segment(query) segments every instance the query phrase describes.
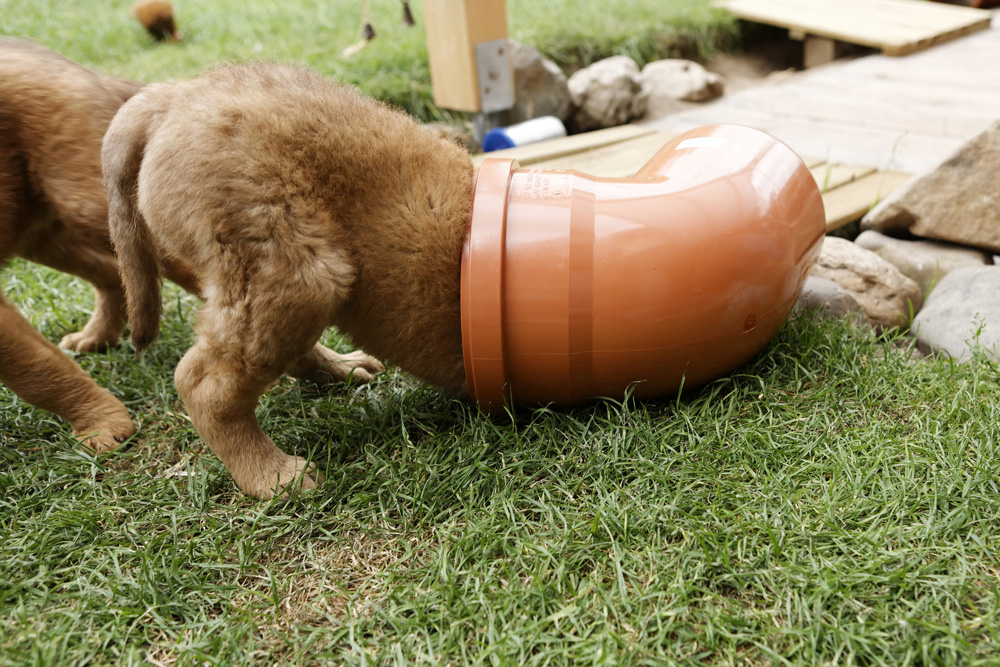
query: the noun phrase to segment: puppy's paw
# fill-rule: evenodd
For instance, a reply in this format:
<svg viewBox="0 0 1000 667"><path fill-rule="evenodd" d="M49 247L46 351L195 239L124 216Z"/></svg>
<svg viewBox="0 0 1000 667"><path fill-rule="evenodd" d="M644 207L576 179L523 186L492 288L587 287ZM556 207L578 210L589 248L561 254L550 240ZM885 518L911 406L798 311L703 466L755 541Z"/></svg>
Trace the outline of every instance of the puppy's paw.
<svg viewBox="0 0 1000 667"><path fill-rule="evenodd" d="M349 379L364 383L372 381L375 375L385 371L385 366L378 360L359 350L343 355L317 344L310 352L292 366L288 372L297 378L322 384Z"/></svg>
<svg viewBox="0 0 1000 667"><path fill-rule="evenodd" d="M102 352L119 344L119 337L116 335L105 335L97 336L90 334L85 331L68 334L62 338L59 344L60 348L67 350L79 352Z"/></svg>
<svg viewBox="0 0 1000 667"><path fill-rule="evenodd" d="M288 498L316 488L323 480L322 474L316 469L315 465L300 457L286 456L274 462L274 466L261 466L243 479L234 479L241 490L248 495L261 499Z"/></svg>
<svg viewBox="0 0 1000 667"><path fill-rule="evenodd" d="M79 442L79 447L99 453L111 451L118 448L137 431L125 407L109 394L107 404L91 411L86 416L73 421L73 432Z"/></svg>
<svg viewBox="0 0 1000 667"><path fill-rule="evenodd" d="M334 353L337 359L332 365L336 370L332 370L331 375L340 372L339 379L352 379L356 381L366 383L372 381L375 375L386 370L384 365L377 359L366 354L360 350L356 350L348 354L341 355Z"/></svg>

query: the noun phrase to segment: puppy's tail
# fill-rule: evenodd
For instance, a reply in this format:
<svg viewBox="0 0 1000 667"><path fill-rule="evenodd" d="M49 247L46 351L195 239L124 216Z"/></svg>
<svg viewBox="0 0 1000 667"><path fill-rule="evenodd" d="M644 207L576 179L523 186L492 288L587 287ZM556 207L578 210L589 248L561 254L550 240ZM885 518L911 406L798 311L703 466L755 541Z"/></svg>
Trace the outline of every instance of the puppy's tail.
<svg viewBox="0 0 1000 667"><path fill-rule="evenodd" d="M113 119L105 136L102 149L102 166L108 197L110 234L118 257L121 276L124 285L132 340L138 351L147 348L157 337L161 312L161 267L157 249L148 226L138 207L138 179L150 128L156 113L140 93L124 105Z"/></svg>

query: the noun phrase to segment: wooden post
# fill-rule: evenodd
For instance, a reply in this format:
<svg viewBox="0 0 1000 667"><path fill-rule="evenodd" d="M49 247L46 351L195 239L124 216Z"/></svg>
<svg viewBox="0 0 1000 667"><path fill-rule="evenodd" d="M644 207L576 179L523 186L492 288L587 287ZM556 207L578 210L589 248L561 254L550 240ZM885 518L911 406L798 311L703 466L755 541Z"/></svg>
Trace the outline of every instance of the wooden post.
<svg viewBox="0 0 1000 667"><path fill-rule="evenodd" d="M433 95L436 104L443 108L474 112L491 112L511 106L513 102L513 88L507 34L506 0L424 0L424 17ZM479 71L487 71L486 75L481 78ZM481 55L477 60L477 45ZM484 62L484 57L490 58L489 62Z"/></svg>
<svg viewBox="0 0 1000 667"><path fill-rule="evenodd" d="M825 64L831 62L836 58L837 42L833 39L811 35L806 35L804 45L804 68L809 68Z"/></svg>

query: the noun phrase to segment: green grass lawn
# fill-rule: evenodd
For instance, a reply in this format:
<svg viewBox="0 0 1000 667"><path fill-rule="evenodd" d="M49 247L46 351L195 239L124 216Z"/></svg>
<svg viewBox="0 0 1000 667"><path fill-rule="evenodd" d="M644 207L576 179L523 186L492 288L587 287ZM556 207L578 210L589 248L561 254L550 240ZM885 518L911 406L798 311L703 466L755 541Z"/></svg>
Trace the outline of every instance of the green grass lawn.
<svg viewBox="0 0 1000 667"><path fill-rule="evenodd" d="M105 354L77 356L82 365L129 406L142 431L124 451L94 458L75 449L66 424L0 390L0 665L388 664L845 665L1000 665L1000 367L984 356L966 365L917 358L902 339L881 338L848 322L794 317L762 354L727 378L657 403L604 403L570 411L524 410L496 419L392 370L372 383L321 390L286 379L261 399L259 420L285 450L312 458L328 478L318 491L288 502L259 502L242 496L188 421L172 383L172 369L191 341L195 300L168 286L159 342L138 358L129 343ZM349 63L336 55L360 32L360 3L177 1L186 43L155 47L127 17L127 3L0 0L0 33L27 35L94 67L151 81L191 75L216 60L256 56L297 60L363 85L431 118L421 33L398 26L398 2L371 0L379 37ZM581 61L618 48L642 56L673 28L644 33L660 6L686 36L725 34L726 23L697 23L709 14L700 3L624 0L601 11L562 0L539 6L510 0L512 36ZM94 303L88 285L61 274L15 260L0 273L3 289L50 341L83 326ZM331 331L325 343L350 349Z"/></svg>
<svg viewBox="0 0 1000 667"><path fill-rule="evenodd" d="M391 371L369 386L338 386L327 392L286 380L262 399L260 421L286 450L313 457L328 478L317 492L289 502L262 503L240 496L222 465L196 435L171 384L172 368L192 338L193 299L168 288L162 339L137 360L130 344L108 353L78 357L85 368L124 400L141 423L142 433L126 451L95 458L75 450L66 425L0 391L0 503L0 664L471 664L996 665L1000 646L1000 389L997 364L982 358L966 365L916 360L907 346L839 321L794 318L755 361L700 391L658 403L605 403L573 411L519 410L511 417L490 419L464 404ZM90 299L88 286L61 274L16 262L2 275L7 293L52 341L83 324Z"/></svg>

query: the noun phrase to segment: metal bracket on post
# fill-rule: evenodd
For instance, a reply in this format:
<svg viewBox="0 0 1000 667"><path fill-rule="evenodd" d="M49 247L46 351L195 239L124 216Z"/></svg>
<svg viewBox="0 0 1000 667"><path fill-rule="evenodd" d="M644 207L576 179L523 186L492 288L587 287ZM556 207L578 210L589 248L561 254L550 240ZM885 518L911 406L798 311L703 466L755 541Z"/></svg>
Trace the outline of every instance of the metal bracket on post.
<svg viewBox="0 0 1000 667"><path fill-rule="evenodd" d="M486 133L498 125L499 113L514 106L515 98L509 42L506 38L502 38L479 43L474 46L481 110L474 117L474 133L476 140L481 142Z"/></svg>
<svg viewBox="0 0 1000 667"><path fill-rule="evenodd" d="M481 108L482 113L490 113L507 109L514 105L514 90L509 46L507 38L503 38L474 44Z"/></svg>

